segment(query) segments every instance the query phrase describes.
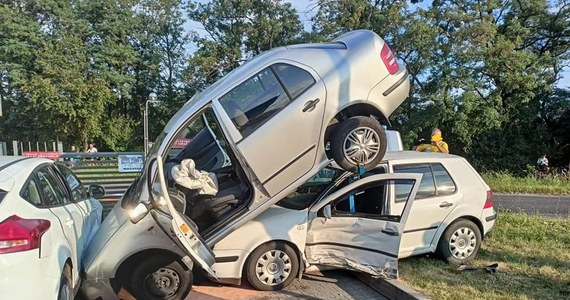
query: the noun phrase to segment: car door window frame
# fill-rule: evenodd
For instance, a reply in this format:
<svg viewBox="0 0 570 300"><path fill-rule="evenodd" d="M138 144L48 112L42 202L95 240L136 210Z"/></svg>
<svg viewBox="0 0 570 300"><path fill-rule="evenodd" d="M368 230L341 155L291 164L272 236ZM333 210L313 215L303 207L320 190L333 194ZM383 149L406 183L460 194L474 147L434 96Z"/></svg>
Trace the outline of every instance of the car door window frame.
<svg viewBox="0 0 570 300"><path fill-rule="evenodd" d="M73 202L76 203L83 201L89 198L89 193L88 195L87 189L79 179L71 170L67 169L70 172L66 175L63 168L67 168L64 166L58 165L54 165L54 172L56 172L59 176L69 193ZM73 189L69 183L67 181L67 176L68 176L71 175L77 182L79 186L79 187L82 191L82 195L81 199L75 199L73 191Z"/></svg>
<svg viewBox="0 0 570 300"><path fill-rule="evenodd" d="M20 192L20 194L23 198L25 188L27 189L29 182L29 180L33 178L38 186L39 190L40 197L42 200L42 206L37 206L29 202L28 202L36 207L41 208L51 208L63 206L68 205L71 201L66 203L52 204L47 204L47 197L44 192L41 181L39 177L38 172L43 169L50 170L50 164L39 165L36 169L35 168ZM53 176L55 176L48 171L47 173ZM55 178L57 182L57 180L59 179Z"/></svg>
<svg viewBox="0 0 570 300"><path fill-rule="evenodd" d="M394 174L401 174L398 172L396 172L396 168L401 166L410 167L418 167L422 165L428 165L431 173L431 177L433 182L434 191L435 191L433 195L425 197L418 198L417 194L415 201L421 201L421 200L437 198L441 197L450 196L456 194L458 191L457 185L451 174L443 164L439 162L423 162L419 163L410 163L392 164L391 169ZM437 178L436 180L435 175L432 164L437 164L441 166L453 183L455 188L454 192L450 194L440 195L439 194L437 186ZM393 195L394 203L401 203L405 201L400 200L396 201L395 196L395 189ZM409 170L405 170L406 173L409 173ZM421 187L421 182L419 184Z"/></svg>
<svg viewBox="0 0 570 300"><path fill-rule="evenodd" d="M313 74L308 70L296 64L280 61L276 61L262 68L254 74L222 94L216 98L216 103L219 104L223 112L227 115L229 120L241 137L240 141L245 139L256 131L266 123L273 118L294 101L301 96L308 90L315 85L317 80ZM223 102L223 98L231 93L243 85L266 71L268 69L277 82L279 86L285 93L288 100L287 104L280 107L262 120L256 123L254 127L249 129L245 132L242 131L238 124L235 123L229 112L226 108L226 104ZM280 64L289 66L300 69L310 75L313 79L313 83L305 88L293 98L283 81L273 66L280 65ZM241 112L245 115L245 112Z"/></svg>
<svg viewBox="0 0 570 300"><path fill-rule="evenodd" d="M414 180L408 179L384 179L365 184L352 191L345 193L331 201L326 205L331 205L333 209L332 212L332 217L344 217L363 218L387 221L392 222L400 222L402 215L390 215L386 213L390 211L388 201L391 189L395 188L395 185L400 181L408 181L411 186L408 196L405 201L406 205L412 193L413 187L415 183ZM369 213L340 211L336 210L335 206L342 201L348 201L345 198L355 191L363 191L381 186L384 185L383 199L380 200L383 206L381 211L385 212L381 214L373 214ZM404 211L405 207L401 210Z"/></svg>

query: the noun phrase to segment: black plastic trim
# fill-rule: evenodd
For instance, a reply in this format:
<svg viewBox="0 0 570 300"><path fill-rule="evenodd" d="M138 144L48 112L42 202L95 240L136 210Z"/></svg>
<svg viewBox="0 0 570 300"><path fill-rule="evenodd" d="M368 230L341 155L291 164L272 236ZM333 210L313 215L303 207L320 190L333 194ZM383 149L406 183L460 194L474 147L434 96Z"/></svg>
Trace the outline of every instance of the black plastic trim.
<svg viewBox="0 0 570 300"><path fill-rule="evenodd" d="M433 227L422 228L407 230L404 231L404 235L406 233L409 233L421 231L433 230L438 228L438 226L431 226Z"/></svg>
<svg viewBox="0 0 570 300"><path fill-rule="evenodd" d="M376 249L367 248L358 246L345 244L328 242L320 242L318 243L307 243L306 246L327 245L337 246L351 248L361 250L378 253L381 254L394 258L398 258L398 255L393 254L383 251Z"/></svg>
<svg viewBox="0 0 570 300"><path fill-rule="evenodd" d="M404 75L393 85L385 91L384 91L382 95L386 97L387 96L393 92L396 89L408 78L408 71L406 70Z"/></svg>
<svg viewBox="0 0 570 300"><path fill-rule="evenodd" d="M485 220L488 222L495 220L496 220L497 216L497 214L494 214L494 215L486 217Z"/></svg>
<svg viewBox="0 0 570 300"><path fill-rule="evenodd" d="M239 256L235 255L237 256L231 256L219 257L215 257L215 263L219 263L236 262L239 258Z"/></svg>

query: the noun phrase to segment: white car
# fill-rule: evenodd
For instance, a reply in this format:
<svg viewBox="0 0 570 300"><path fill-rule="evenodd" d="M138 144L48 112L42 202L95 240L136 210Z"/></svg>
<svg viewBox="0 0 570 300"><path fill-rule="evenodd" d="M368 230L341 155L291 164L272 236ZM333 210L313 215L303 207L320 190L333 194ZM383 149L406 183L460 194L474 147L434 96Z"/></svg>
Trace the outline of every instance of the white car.
<svg viewBox="0 0 570 300"><path fill-rule="evenodd" d="M0 156L0 290L2 299L72 299L80 284L80 276L81 260L84 252L101 223L102 207L100 203L89 195L104 195L103 187L93 185L87 190L69 169L46 159Z"/></svg>
<svg viewBox="0 0 570 300"><path fill-rule="evenodd" d="M303 268L328 266L362 271L375 275L392 277L397 276L397 259L434 252L451 263L459 264L474 258L477 254L484 236L490 232L494 225L496 216L489 187L465 159L454 155L408 151L388 152L384 161L376 168L363 175L361 179L350 183L354 174L327 168L279 203L232 233L214 246L216 261L212 268L216 275L229 283L238 283L243 274L254 288L262 290L273 290L285 287L296 277L301 275ZM422 175L416 191L410 194L409 173Z"/></svg>

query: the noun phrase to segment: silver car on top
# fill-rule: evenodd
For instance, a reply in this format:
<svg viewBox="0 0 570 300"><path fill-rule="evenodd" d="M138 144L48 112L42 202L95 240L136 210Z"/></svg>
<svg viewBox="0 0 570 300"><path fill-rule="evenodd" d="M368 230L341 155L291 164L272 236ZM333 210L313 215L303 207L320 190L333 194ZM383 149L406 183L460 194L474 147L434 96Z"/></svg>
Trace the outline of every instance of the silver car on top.
<svg viewBox="0 0 570 300"><path fill-rule="evenodd" d="M378 165L386 151L386 135L382 126L388 124L388 117L409 95L409 82L406 69L398 63L387 43L372 31L358 30L344 34L330 43L294 45L273 49L258 56L236 69L190 100L174 115L158 138L147 156L143 173L112 211L93 240L84 264L85 268L84 294L89 298L109 299L120 286L131 291L140 299L180 299L189 292L192 283L191 270L196 264L215 280L219 279L211 267L216 260L212 247L226 236L288 195L334 160L343 170L356 171L360 166L367 170ZM196 169L217 177L217 193L209 196L179 186L171 178L171 167L192 158Z"/></svg>

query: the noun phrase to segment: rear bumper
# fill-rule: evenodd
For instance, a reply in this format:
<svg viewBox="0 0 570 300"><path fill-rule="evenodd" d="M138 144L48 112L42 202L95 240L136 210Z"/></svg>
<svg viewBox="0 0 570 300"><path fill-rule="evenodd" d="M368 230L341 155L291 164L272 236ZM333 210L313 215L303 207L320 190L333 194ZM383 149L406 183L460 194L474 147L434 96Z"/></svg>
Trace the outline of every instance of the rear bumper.
<svg viewBox="0 0 570 300"><path fill-rule="evenodd" d="M57 299L59 291L61 276L61 272L51 262L56 258L52 256L38 260L40 254L38 249L14 253L0 254L0 299Z"/></svg>
<svg viewBox="0 0 570 300"><path fill-rule="evenodd" d="M484 209L482 215L482 219L481 217L483 228L483 236L487 236L492 230L495 224L495 222L497 218L497 213L494 208L490 208L488 209Z"/></svg>
<svg viewBox="0 0 570 300"><path fill-rule="evenodd" d="M110 299L119 299L117 295L114 291L110 283L110 280L106 278L100 278L96 279L92 279L84 280L81 287L81 292L85 298L90 300L101 299L105 300Z"/></svg>
<svg viewBox="0 0 570 300"><path fill-rule="evenodd" d="M404 69L394 75L389 75L376 85L370 92L368 96L368 103L378 108L384 115L387 119L397 107L398 108L404 100L406 100L409 95L410 83L407 70Z"/></svg>

